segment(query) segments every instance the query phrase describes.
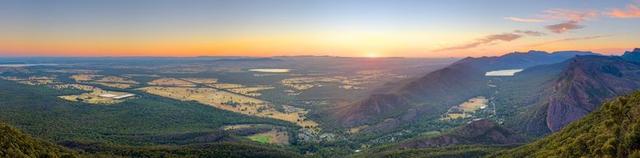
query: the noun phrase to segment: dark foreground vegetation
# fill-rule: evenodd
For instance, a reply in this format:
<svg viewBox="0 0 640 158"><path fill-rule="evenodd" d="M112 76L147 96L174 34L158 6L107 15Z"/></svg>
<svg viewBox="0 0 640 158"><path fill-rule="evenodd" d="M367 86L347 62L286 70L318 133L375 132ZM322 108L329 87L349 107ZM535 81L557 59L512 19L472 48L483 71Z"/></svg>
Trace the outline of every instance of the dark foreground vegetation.
<svg viewBox="0 0 640 158"><path fill-rule="evenodd" d="M617 98L603 104L600 109L593 112L582 119L572 123L561 130L555 133L533 142L519 147L494 145L468 145L417 149L413 148L401 150L397 150L397 148L387 147L385 148L394 150L380 150L373 153L361 154L356 155L356 157L415 157L438 158L471 157L509 158L532 157L538 158L557 157L571 158L576 157L640 157L640 91L633 94Z"/></svg>
<svg viewBox="0 0 640 158"><path fill-rule="evenodd" d="M558 132L530 144L526 145L510 150L503 151L490 157L538 157L542 158L547 157L579 157L583 156L588 157L640 157L640 92L631 95L617 98L602 105L600 109L592 113L580 120L572 123Z"/></svg>
<svg viewBox="0 0 640 158"><path fill-rule="evenodd" d="M74 142L66 142L60 143L68 148L45 141L33 138L10 126L4 123L0 123L0 146L2 150L0 150L0 157L10 157L14 158L27 157L128 157L222 157L226 158L257 157L271 157L275 158L284 157L302 157L292 152L267 146L263 146L246 143L236 142L228 142L194 145L177 147L167 146L136 147L115 145L95 144L90 144Z"/></svg>

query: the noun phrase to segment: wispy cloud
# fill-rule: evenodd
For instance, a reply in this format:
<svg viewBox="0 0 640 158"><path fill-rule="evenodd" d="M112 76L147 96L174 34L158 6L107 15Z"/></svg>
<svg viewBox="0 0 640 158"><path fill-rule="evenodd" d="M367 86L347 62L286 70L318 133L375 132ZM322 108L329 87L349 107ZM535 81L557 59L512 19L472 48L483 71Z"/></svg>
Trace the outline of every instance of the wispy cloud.
<svg viewBox="0 0 640 158"><path fill-rule="evenodd" d="M616 18L640 18L640 8L638 5L632 4L628 4L626 10L617 8L605 13L611 17Z"/></svg>
<svg viewBox="0 0 640 158"><path fill-rule="evenodd" d="M545 33L536 31L524 30L516 30L513 32L526 35L531 36L542 36L546 35Z"/></svg>
<svg viewBox="0 0 640 158"><path fill-rule="evenodd" d="M555 21L559 20L563 22L545 26L546 29L554 33L564 33L568 31L573 30L584 28L585 26L580 24L581 22L597 18L599 15L598 11L592 10L581 10L559 9L549 9L543 11L542 14L538 15L539 18L531 19L520 18L514 17L505 17L505 19L513 21L522 22L534 22ZM532 36L540 36L545 34L534 33L530 32L529 33L523 32L519 32Z"/></svg>
<svg viewBox="0 0 640 158"><path fill-rule="evenodd" d="M508 17L504 17L504 19L516 22L533 23L543 22L549 20L575 21L579 22L595 18L599 15L598 11L592 10L579 10L559 9L550 9L542 11L542 14L535 16L538 18L530 18Z"/></svg>
<svg viewBox="0 0 640 158"><path fill-rule="evenodd" d="M541 43L529 45L529 47L536 47L546 45L563 42L571 41L588 40L601 38L605 37L609 37L611 35L597 35L599 36L594 36L578 37L566 38L557 40L549 41Z"/></svg>
<svg viewBox="0 0 640 158"><path fill-rule="evenodd" d="M515 30L515 31L508 33L496 34L488 35L482 38L476 39L476 40L469 43L464 44L435 50L433 51L437 52L455 50L469 49L484 45L493 45L498 43L496 42L508 42L521 38L525 36L542 36L546 35L545 33L536 31L526 30Z"/></svg>
<svg viewBox="0 0 640 158"><path fill-rule="evenodd" d="M599 16L598 11L592 10L581 11L581 10L558 9L550 9L543 11L544 15L543 16L548 19L557 19L566 21L570 21L581 22L587 20L593 19Z"/></svg>
<svg viewBox="0 0 640 158"><path fill-rule="evenodd" d="M522 35L514 33L505 33L501 34L495 34L486 36L483 38L478 39L470 43L465 44L456 46L450 47L434 50L436 52L447 51L454 50L458 50L474 48L483 45L490 44L494 42L503 41L507 41L505 42L512 41L518 39L522 37Z"/></svg>
<svg viewBox="0 0 640 158"><path fill-rule="evenodd" d="M544 22L544 20L543 19L527 18L510 17L504 17L504 19L516 22L531 23L535 23Z"/></svg>
<svg viewBox="0 0 640 158"><path fill-rule="evenodd" d="M561 23L550 25L545 26L545 28L554 33L558 33L558 34L567 32L571 30L575 30L580 29L586 26L579 24L584 21L593 19L599 16L598 11L592 10L580 10L558 9L551 9L543 11L544 17L548 19L554 19L566 21Z"/></svg>
<svg viewBox="0 0 640 158"><path fill-rule="evenodd" d="M558 23L560 24L547 25L545 28L554 33L564 33L568 31L573 30L584 28L584 26L578 24L578 21L566 21L568 22Z"/></svg>

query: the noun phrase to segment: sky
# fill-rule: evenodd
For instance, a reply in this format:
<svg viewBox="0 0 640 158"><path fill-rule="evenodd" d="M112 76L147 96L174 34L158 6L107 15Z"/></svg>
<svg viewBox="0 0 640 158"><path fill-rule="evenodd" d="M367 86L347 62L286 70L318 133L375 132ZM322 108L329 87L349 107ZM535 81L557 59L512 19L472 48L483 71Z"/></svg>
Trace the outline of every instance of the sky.
<svg viewBox="0 0 640 158"><path fill-rule="evenodd" d="M608 54L619 54L640 46L640 0L466 0L259 0L54 0L0 0L0 56L269 56L322 55L360 57L441 57L492 56L517 51L540 50L548 51L571 50L587 50Z"/></svg>

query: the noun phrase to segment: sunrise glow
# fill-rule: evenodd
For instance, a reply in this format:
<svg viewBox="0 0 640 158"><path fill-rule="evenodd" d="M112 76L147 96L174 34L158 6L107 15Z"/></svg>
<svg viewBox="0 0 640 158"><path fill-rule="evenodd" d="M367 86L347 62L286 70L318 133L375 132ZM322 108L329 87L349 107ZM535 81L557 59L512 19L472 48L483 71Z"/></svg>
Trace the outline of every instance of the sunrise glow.
<svg viewBox="0 0 640 158"><path fill-rule="evenodd" d="M605 53L617 53L640 45L640 31L636 28L640 23L637 12L638 1L612 1L588 3L577 2L569 3L505 1L486 3L407 1L397 3L386 1L363 2L359 1L322 1L316 4L285 0L276 2L264 1L249 3L234 1L197 1L193 3L143 1L133 4L105 1L101 2L64 0L53 2L13 1L4 4L0 14L0 55L9 56L260 56L325 55L373 57L386 56L411 57L457 57L498 55L514 51L541 50L551 51L562 50L601 50Z"/></svg>
<svg viewBox="0 0 640 158"><path fill-rule="evenodd" d="M372 58L376 58L380 57L380 54L376 52L368 52L365 56L365 57Z"/></svg>

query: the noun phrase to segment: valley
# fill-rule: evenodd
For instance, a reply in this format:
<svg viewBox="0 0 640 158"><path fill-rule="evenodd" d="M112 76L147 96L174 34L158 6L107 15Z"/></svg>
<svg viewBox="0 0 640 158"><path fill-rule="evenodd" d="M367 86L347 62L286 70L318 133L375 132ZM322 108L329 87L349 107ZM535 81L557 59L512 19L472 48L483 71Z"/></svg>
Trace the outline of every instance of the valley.
<svg viewBox="0 0 640 158"><path fill-rule="evenodd" d="M189 1L163 0L59 0L53 1L7 0L0 4L0 158L640 158L640 5L640 0L587 1L581 0L532 0L444 1L422 0L201 0Z"/></svg>
<svg viewBox="0 0 640 158"><path fill-rule="evenodd" d="M203 69L201 60L169 59L161 62L171 63L175 60L185 60L173 67L169 64L162 64L163 69L147 69L158 66L151 64L135 64L128 67L114 66L129 61L125 60L104 61L104 66L79 66L74 63L74 69L69 69L66 64L27 66L12 66L0 69L0 76L7 81L4 85L16 88L26 86L30 88L19 88L26 93L40 93L55 101L54 108L67 110L56 111L65 115L44 115L53 121L67 115L75 115L71 111L93 111L79 116L63 119L73 122L65 122L70 128L63 128L51 133L40 133L37 137L55 137L55 141L70 141L75 143L112 141L122 145L145 146L227 142L239 142L266 144L303 150L303 147L323 148L327 144L343 153L352 152L357 149L344 148L354 143L344 129L338 129L328 122L323 122L326 116L318 117L317 113L332 107L334 103L352 100L365 95L380 86L399 79L406 79L415 74L416 70L404 69L403 66L424 64L437 65L416 72L431 71L445 66L454 60L442 59L336 59L329 57L288 57L281 59L272 59L259 61L239 59L229 62L219 59L211 59L207 61L216 66ZM8 105L15 113L0 119L12 124L32 123L21 128L31 129L35 126L44 126L47 121L33 123L26 113L33 113L25 109ZM281 64L285 65L306 63L299 69L273 69L251 68L263 65ZM104 128L104 135L92 133L67 135L63 133L74 133L92 128ZM374 67L350 67L352 62L373 63L381 64ZM306 60L325 60L329 62L307 67ZM121 130L125 125L151 123L128 130L132 133ZM122 119L115 120L102 118L115 115ZM88 121L92 124L75 125L74 120L79 123ZM136 123L130 122L135 118L146 120ZM199 109L198 114L185 112ZM32 106L41 106L27 102L22 104ZM160 121L165 119L174 120L170 122ZM30 134L38 131L25 130ZM75 119L85 118L82 122ZM184 72L175 72L181 68ZM143 58L130 60L147 60ZM162 111L171 109L179 111ZM200 73L190 73L196 70ZM116 123L112 121L126 121ZM93 116L97 118L86 119Z"/></svg>
<svg viewBox="0 0 640 158"><path fill-rule="evenodd" d="M40 95L55 103L53 107L63 111L41 111L39 115L52 119L33 122L27 107L2 105L14 112L0 119L11 124L17 124L28 133L51 140L78 143L112 141L124 146L139 148L170 145L178 147L189 144L234 142L244 144L266 145L323 157L330 155L350 155L354 156L398 154L403 155L407 151L457 150L484 155L512 148L549 134L582 117L597 109L599 104L608 99L631 93L640 87L640 64L618 57L602 56L589 52L559 52L553 53L526 52L508 54L497 57L467 58L457 61L433 60L442 64L433 68L424 75L414 75L416 71L398 69L349 67L351 62L376 62L383 65L398 62L407 62L417 59L347 59L343 65L331 64L334 68L324 64L298 69L276 69L250 68L275 64L287 65L303 63L310 57L242 61L238 59L231 62L211 60L216 66L205 68L201 60L180 62L179 67L190 73L174 72L180 69L164 63L164 68L172 71L146 69L155 66L144 64L115 68L109 64L97 68L73 66L79 69L70 70L63 64L28 67L10 66L1 69L2 85L14 91ZM53 133L43 133L33 129L53 130L43 126L59 117L74 115L69 111L92 111L79 116L66 118L64 123L72 128L55 129ZM64 133L74 133L102 127L102 134L90 133L69 135ZM29 106L42 106L23 99L15 100ZM145 124L133 129L124 128L133 124ZM610 91L580 90L593 87ZM138 123L128 122L135 119L146 119ZM312 60L337 60L318 57ZM584 96L592 96L589 101L582 100ZM106 119L118 115L120 119ZM75 124L88 121L92 124ZM192 67L184 62L194 62ZM124 61L110 61L117 64ZM414 64L425 63L416 60Z"/></svg>

